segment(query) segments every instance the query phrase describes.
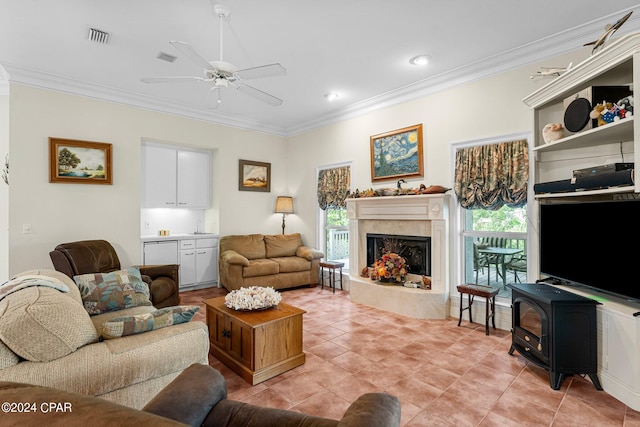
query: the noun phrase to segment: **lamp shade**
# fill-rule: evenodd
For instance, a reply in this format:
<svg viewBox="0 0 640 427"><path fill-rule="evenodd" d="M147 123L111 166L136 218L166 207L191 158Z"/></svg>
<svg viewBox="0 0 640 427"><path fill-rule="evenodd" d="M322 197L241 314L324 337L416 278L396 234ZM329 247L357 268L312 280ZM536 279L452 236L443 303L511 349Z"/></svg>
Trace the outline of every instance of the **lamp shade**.
<svg viewBox="0 0 640 427"><path fill-rule="evenodd" d="M278 196L276 202L275 213L289 214L293 213L293 201L292 197L286 196Z"/></svg>

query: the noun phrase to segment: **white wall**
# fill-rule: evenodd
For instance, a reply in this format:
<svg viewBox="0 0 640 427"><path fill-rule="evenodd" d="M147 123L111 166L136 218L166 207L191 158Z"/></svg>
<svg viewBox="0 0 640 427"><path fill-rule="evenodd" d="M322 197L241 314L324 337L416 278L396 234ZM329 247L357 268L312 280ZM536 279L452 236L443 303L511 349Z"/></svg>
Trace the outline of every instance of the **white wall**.
<svg viewBox="0 0 640 427"><path fill-rule="evenodd" d="M372 184L370 175L369 136L420 123L424 124L424 178L408 180L404 187L438 184L451 188L450 143L531 131L532 115L521 99L545 83L549 79L530 79L540 65L556 66L580 62L588 57L588 48L575 53L448 89L286 139L278 136L243 130L72 95L12 84L10 96L10 133L11 183L9 190L9 273L14 274L26 269L51 266L48 253L58 243L83 239L105 238L114 244L124 265L140 262L140 143L143 139L214 150L213 171L213 207L206 212L206 231L223 234L280 233L281 216L273 213L276 195L290 195L294 197L295 214L287 216L287 232L301 232L306 244L316 246L316 201L315 174L317 166L353 160L352 178L355 188L363 189L396 186L394 181ZM48 179L48 140L50 136L113 143L114 182L112 186L73 184L49 184ZM272 166L271 193L239 192L237 183L239 159L270 162ZM22 234L22 224L32 224L33 234Z"/></svg>
<svg viewBox="0 0 640 427"><path fill-rule="evenodd" d="M412 101L376 111L290 138L288 143L289 163L289 176L297 178L290 188L301 209L297 209L306 218L314 218L316 209L315 168L320 165L353 160L352 185L360 190L371 188L396 187L395 180L373 183L371 179L370 154L370 136L421 123L423 128L424 178L408 179L404 187L417 187L421 184L452 187L452 169L453 161L450 157L450 144L458 142L531 131L533 114L521 100L536 89L549 82L549 78L537 79L529 78L542 66L562 66L571 62L577 64L589 56L589 49L582 49L571 54L547 61L543 64L535 64L431 94ZM314 222L309 220L297 225L304 235L313 235ZM352 271L360 271L364 266L351 266ZM454 202L452 217L458 214ZM451 270L451 278L456 278Z"/></svg>
<svg viewBox="0 0 640 427"><path fill-rule="evenodd" d="M4 279L8 277L9 263L8 265L9 243L8 235L9 223L9 189L5 182L0 178L0 283L4 283ZM8 94L0 93L0 176L5 165L5 158L9 153L9 98ZM2 80L0 77L0 92L2 91ZM0 67L0 75L2 75L2 67Z"/></svg>
<svg viewBox="0 0 640 427"><path fill-rule="evenodd" d="M208 231L226 234L257 232L278 234L280 230L280 218L273 213L276 195L286 191L287 173L286 140L277 136L242 130L68 94L12 84L10 95L10 131L11 184L9 191L9 275L28 269L52 267L48 253L59 243L78 240L103 238L113 243L124 267L140 262L140 146L142 138L193 147L214 149L213 192L214 203L206 219ZM48 137L53 137L113 143L113 185L61 184L49 183ZM238 159L270 162L272 166L272 185L270 193L238 192ZM31 224L32 234L22 234L22 224Z"/></svg>

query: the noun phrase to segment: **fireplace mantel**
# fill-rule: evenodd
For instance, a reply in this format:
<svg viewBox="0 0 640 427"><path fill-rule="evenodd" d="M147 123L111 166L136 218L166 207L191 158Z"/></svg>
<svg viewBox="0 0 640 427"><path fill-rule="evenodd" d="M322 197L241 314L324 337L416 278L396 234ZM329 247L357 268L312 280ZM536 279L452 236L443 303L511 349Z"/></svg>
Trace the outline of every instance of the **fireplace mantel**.
<svg viewBox="0 0 640 427"><path fill-rule="evenodd" d="M350 232L350 266L351 300L413 317L424 318L445 318L447 314L446 304L448 292L448 254L449 250L448 225L448 205L450 196L445 194L425 195L389 196L347 199L347 210ZM431 237L431 275L432 287L430 291L413 289L396 286L392 287L383 287L358 276L366 264L366 233L397 234ZM419 309L404 312L402 307L409 307L405 302L416 297L430 301L426 304L433 308L428 310ZM399 301L391 301L397 297Z"/></svg>

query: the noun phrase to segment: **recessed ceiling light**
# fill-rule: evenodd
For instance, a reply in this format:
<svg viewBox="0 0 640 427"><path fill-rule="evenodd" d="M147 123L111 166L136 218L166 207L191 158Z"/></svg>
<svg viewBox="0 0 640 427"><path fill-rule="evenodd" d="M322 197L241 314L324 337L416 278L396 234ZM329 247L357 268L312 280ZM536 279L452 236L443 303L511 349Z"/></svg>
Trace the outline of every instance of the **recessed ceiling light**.
<svg viewBox="0 0 640 427"><path fill-rule="evenodd" d="M339 94L334 92L331 92L324 95L324 96L328 101L332 101L337 99L338 97L339 99Z"/></svg>
<svg viewBox="0 0 640 427"><path fill-rule="evenodd" d="M425 65L429 63L430 57L427 55L421 55L411 58L409 62L414 65Z"/></svg>

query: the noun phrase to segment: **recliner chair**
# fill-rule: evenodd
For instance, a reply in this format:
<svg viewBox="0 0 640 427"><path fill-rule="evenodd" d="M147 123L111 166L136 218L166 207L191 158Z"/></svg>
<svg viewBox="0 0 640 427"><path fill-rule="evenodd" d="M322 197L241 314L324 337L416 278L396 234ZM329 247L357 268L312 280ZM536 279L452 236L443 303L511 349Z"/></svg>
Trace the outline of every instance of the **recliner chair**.
<svg viewBox="0 0 640 427"><path fill-rule="evenodd" d="M76 275L95 273L107 273L121 269L121 264L113 246L105 240L87 240L60 244L49 254L55 269L65 274L71 278ZM148 284L152 304L157 308L169 307L179 305L179 280L178 271L179 267L176 263L166 265L146 265L139 266L143 280Z"/></svg>
<svg viewBox="0 0 640 427"><path fill-rule="evenodd" d="M97 398L45 387L0 381L0 399L7 407L1 417L2 425L16 426L29 425L66 426L167 426L235 427L399 427L401 419L401 409L398 397L385 393L366 393L352 403L340 420L336 420L305 414L297 411L264 407L227 399L227 385L221 373L208 365L195 364L188 367L140 411Z"/></svg>

